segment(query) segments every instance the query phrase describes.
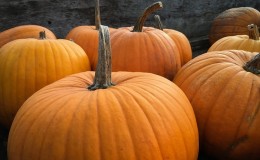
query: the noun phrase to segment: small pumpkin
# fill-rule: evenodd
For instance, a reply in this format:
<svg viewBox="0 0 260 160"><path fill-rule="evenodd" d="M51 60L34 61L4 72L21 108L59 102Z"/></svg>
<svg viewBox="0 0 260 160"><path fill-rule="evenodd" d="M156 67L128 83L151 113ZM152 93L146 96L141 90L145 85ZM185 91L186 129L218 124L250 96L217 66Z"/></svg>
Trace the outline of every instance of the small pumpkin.
<svg viewBox="0 0 260 160"><path fill-rule="evenodd" d="M163 31L169 36L171 37L171 38L175 43L179 51L181 62L181 66L182 66L192 59L192 51L190 43L186 35L179 31L171 29L166 29L164 28L159 15L155 15L154 17L157 23L157 28L162 30Z"/></svg>
<svg viewBox="0 0 260 160"><path fill-rule="evenodd" d="M41 88L59 79L71 74L80 72L90 70L90 66L87 56L82 48L76 44L68 40L60 39L46 39L44 32L41 32L41 38L39 39L31 38L14 40L6 44L0 48L0 124L9 129L17 111L27 98L28 98L35 92Z"/></svg>
<svg viewBox="0 0 260 160"><path fill-rule="evenodd" d="M23 105L18 112L11 128L8 140L8 154L9 160L43 159L54 160L74 159L79 160L94 160L98 159L119 160L153 160L174 159L197 160L198 152L198 135L195 117L190 103L184 93L172 82L160 76L151 73L131 72L111 72L111 54L108 27L100 26L99 58L96 72L89 71L76 74L66 77L43 88L28 99Z"/></svg>
<svg viewBox="0 0 260 160"><path fill-rule="evenodd" d="M5 44L9 42L17 39L32 38L38 38L39 36L39 32L44 31L45 31L46 37L49 39L56 39L56 37L54 33L47 28L42 26L36 25L20 25L6 30L2 32L0 32L0 48Z"/></svg>
<svg viewBox="0 0 260 160"><path fill-rule="evenodd" d="M211 159L228 160L226 159L244 160L248 159L253 160L260 160L260 154L259 150L260 146L260 116L259 112L260 108L260 54L256 52L251 52L240 50L227 50L223 51L216 51L203 54L191 60L179 71L174 80L174 83L178 85L184 92L190 101L194 110L199 130L200 148L200 153L209 155Z"/></svg>
<svg viewBox="0 0 260 160"><path fill-rule="evenodd" d="M218 15L212 22L209 34L209 40L211 45L215 43L218 40L224 37L228 36L241 35L245 35L248 33L247 26L250 24L255 24L260 27L260 12L257 10L251 7L236 7L238 8L233 8L226 10Z"/></svg>
<svg viewBox="0 0 260 160"><path fill-rule="evenodd" d="M209 48L208 52L214 51L229 50L233 49L238 50L243 50L253 52L260 52L260 46L259 33L257 25L253 24L249 24L251 25L248 25L248 35L241 35L229 36L222 38L217 41Z"/></svg>
<svg viewBox="0 0 260 160"><path fill-rule="evenodd" d="M95 8L95 26L91 25L88 25L78 26L70 30L68 34L66 35L66 39L74 41L76 43L84 49L89 58L92 70L95 70L96 66L93 65L97 64L98 43L98 33L99 27L101 23L100 16L100 11L99 0L95 0L96 3ZM110 28L111 31L114 28Z"/></svg>
<svg viewBox="0 0 260 160"><path fill-rule="evenodd" d="M148 16L155 11L163 7L162 2L156 2L145 9L145 10L138 20L134 27L121 27L112 31L111 32L111 47L113 52L112 67L112 71L122 71L143 72L147 72L156 74L164 77L168 79L172 80L174 76L180 68L181 66L179 51L176 45L172 39L164 32L158 29L151 27L144 27L144 24Z"/></svg>

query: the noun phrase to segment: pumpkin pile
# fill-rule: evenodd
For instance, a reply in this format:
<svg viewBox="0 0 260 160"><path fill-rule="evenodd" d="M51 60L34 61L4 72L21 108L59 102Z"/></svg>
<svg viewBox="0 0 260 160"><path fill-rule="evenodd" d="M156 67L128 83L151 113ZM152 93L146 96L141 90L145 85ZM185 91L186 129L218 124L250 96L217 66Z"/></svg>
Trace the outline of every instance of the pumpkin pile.
<svg viewBox="0 0 260 160"><path fill-rule="evenodd" d="M163 6L161 2L156 2L150 6L145 9L138 19L135 25L130 27L122 27L115 29L110 27L111 37L111 45L113 53L112 66L112 71L128 71L137 72L137 71L153 73L164 77L170 80L172 80L174 76L180 68L181 64L191 59L191 53L188 47L187 51L182 51L177 47L176 42L177 41L170 37L182 37L178 35L169 36L164 32L158 29L151 27L145 27L144 24L148 16L157 10L162 8ZM100 23L100 17L99 4L97 1L96 6L96 26L79 26L72 29L66 37L67 39L71 39L77 43L83 48L88 55L91 63L92 70L96 70L97 60L98 59L97 50L98 43L97 42L97 30ZM185 41L186 46L190 47L189 41ZM185 60L181 60L181 57L185 57ZM182 56L182 54L187 56Z"/></svg>
<svg viewBox="0 0 260 160"><path fill-rule="evenodd" d="M0 32L0 124L9 130L7 151L9 160L35 160L39 159L54 160L74 159L79 160L94 160L98 159L119 160L198 160L199 154L205 155L211 159L224 160L259 160L260 136L260 48L259 39L260 13L255 8L243 7L228 9L222 13L213 20L209 35L211 45L207 52L192 59L192 49L188 38L183 33L173 29L164 27L159 15L154 16L156 27L145 26L146 19L164 6L161 1L156 2L147 7L138 18L134 26L114 28L102 25L100 17L99 0L95 0L95 25L88 25L78 26L70 30L64 39L57 39L54 33L47 28L36 25L27 25L19 26Z"/></svg>
<svg viewBox="0 0 260 160"><path fill-rule="evenodd" d="M160 76L151 73L133 72L111 72L111 56L108 27L100 26L99 37L99 59L96 72L84 72L72 75L57 81L43 88L28 99L22 106L18 112L11 128L8 143L8 153L10 160L15 159L39 159L53 159L57 160L70 159L84 160L89 159L111 159L115 160L148 159L179 159L196 160L198 155L198 135L196 122L192 107L185 94L172 82Z"/></svg>
<svg viewBox="0 0 260 160"><path fill-rule="evenodd" d="M179 70L173 81L177 85L182 89L190 101L194 110L199 132L200 154L208 155L209 159L226 160L256 160L260 159L259 149L260 147L260 116L259 112L260 108L260 55L259 32L260 14L258 10L248 7L240 7L226 10L213 20L209 36L211 45L207 52L200 55L189 61Z"/></svg>
<svg viewBox="0 0 260 160"><path fill-rule="evenodd" d="M117 159L179 159L196 160L198 156L199 145L197 124L191 104L182 90L171 81L181 66L180 53L173 39L160 29L144 26L144 22L150 14L162 7L162 2L157 2L146 8L135 26L113 29L101 25L99 15L99 2L96 0L96 26L80 26L71 30L65 39L49 38L49 30L43 27L38 32L38 38L31 29L26 35L19 35L13 28L9 34L18 35L15 39L5 43L0 50L0 83L1 87L0 96L0 112L1 116L0 124L11 129L8 138L8 156L9 160L16 159ZM130 46L135 47L129 51Z"/></svg>

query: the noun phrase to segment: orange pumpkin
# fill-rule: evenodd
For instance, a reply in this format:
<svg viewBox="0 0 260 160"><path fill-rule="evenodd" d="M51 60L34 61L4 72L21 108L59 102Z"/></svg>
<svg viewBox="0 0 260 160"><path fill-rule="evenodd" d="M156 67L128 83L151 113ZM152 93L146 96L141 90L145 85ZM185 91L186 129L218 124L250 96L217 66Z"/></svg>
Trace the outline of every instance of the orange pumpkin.
<svg viewBox="0 0 260 160"><path fill-rule="evenodd" d="M245 35L248 33L247 26L250 24L255 24L260 27L260 12L257 10L251 7L236 7L238 8L233 8L226 10L218 15L213 21L210 29L209 36L209 40L211 44L215 43L218 40L224 37L228 36L241 35Z"/></svg>
<svg viewBox="0 0 260 160"><path fill-rule="evenodd" d="M177 47L173 40L165 33L158 29L151 27L144 27L144 23L148 16L153 12L163 7L161 2L157 2L146 8L143 14L139 17L138 21L134 27L122 27L111 31L111 45L113 53L112 66L112 71L122 71L143 72L147 72L156 74L164 77L168 79L172 80L174 76L180 68L181 64L179 52Z"/></svg>
<svg viewBox="0 0 260 160"><path fill-rule="evenodd" d="M20 39L9 42L0 48L0 119L0 124L1 124L8 128L10 127L13 119L17 111L27 98L31 96L35 92L41 88L59 79L71 74L80 72L90 70L90 66L87 56L82 48L76 44L68 40L58 39L40 39L29 38L25 39Z"/></svg>
<svg viewBox="0 0 260 160"><path fill-rule="evenodd" d="M60 160L66 159L85 160L107 159L110 160L153 160L174 159L197 160L198 152L198 135L195 117L190 103L184 93L172 82L160 76L149 73L133 72L111 72L111 57L108 27L101 26L100 31L100 44L99 61L96 72L85 72L66 77L45 87L33 95L26 101L18 112L11 128L8 141L8 154L9 160L19 159L23 160L28 159L37 159Z"/></svg>
<svg viewBox="0 0 260 160"><path fill-rule="evenodd" d="M169 36L171 37L171 38L175 43L179 51L181 62L181 66L182 66L192 59L192 51L190 43L188 39L183 33L176 30L170 29L166 29L164 28L159 15L154 15L155 19L158 25L157 29L158 28L163 31Z"/></svg>
<svg viewBox="0 0 260 160"><path fill-rule="evenodd" d="M93 62L96 61L97 61L97 56L92 56L96 54L97 54L98 44L98 31L97 31L95 26L78 26L74 28L67 34L66 39L71 40L83 48L85 52L88 56L90 61L91 67L92 69L96 67L93 66Z"/></svg>
<svg viewBox="0 0 260 160"><path fill-rule="evenodd" d="M248 26L248 35L243 35L229 36L222 38L217 41L209 48L208 52L212 51L231 50L231 49L242 50L253 52L260 52L260 46L259 33L257 25L251 24L249 25Z"/></svg>
<svg viewBox="0 0 260 160"><path fill-rule="evenodd" d="M255 52L250 52L239 50L228 50L222 51L209 52L201 55L188 62L178 73L173 82L178 85L185 93L190 101L194 110L199 130L200 146L200 152L212 156L211 159L228 160L244 160L248 159L253 160L260 160L260 154L259 150L260 146L260 116L259 112L260 106L260 54Z"/></svg>
<svg viewBox="0 0 260 160"><path fill-rule="evenodd" d="M17 39L32 38L38 38L39 36L39 32L44 31L45 31L46 37L49 39L56 39L56 37L53 32L46 28L38 25L23 25L15 27L9 29L2 32L0 32L0 48L5 44L9 42Z"/></svg>
<svg viewBox="0 0 260 160"><path fill-rule="evenodd" d="M100 24L101 24L100 15L99 0L96 0L95 15L95 26L89 26L85 25L81 26L78 26L74 28L67 34L66 39L74 41L76 43L84 49L89 58L92 70L93 70L97 67L93 65L97 63L98 44L98 32ZM110 28L111 30L114 28Z"/></svg>

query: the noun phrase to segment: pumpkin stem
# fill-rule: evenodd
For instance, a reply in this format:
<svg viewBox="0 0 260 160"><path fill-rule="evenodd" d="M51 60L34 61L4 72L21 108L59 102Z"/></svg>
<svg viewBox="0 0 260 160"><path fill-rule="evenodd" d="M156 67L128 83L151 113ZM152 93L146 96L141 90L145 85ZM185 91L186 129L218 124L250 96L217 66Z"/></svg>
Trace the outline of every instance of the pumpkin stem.
<svg viewBox="0 0 260 160"><path fill-rule="evenodd" d="M258 40L259 40L259 31L257 25L253 24L249 24L251 25L248 25L249 37L249 39Z"/></svg>
<svg viewBox="0 0 260 160"><path fill-rule="evenodd" d="M100 9L99 0L94 1L96 2L95 7L95 22L96 30L99 30L99 28L101 24L100 13Z"/></svg>
<svg viewBox="0 0 260 160"><path fill-rule="evenodd" d="M114 85L111 80L111 74L112 70L111 63L111 50L110 39L109 28L106 26L102 26L102 24L99 28L99 40L98 57L98 61L97 68L95 72L94 83L88 87L89 90L104 89L105 89Z"/></svg>
<svg viewBox="0 0 260 160"><path fill-rule="evenodd" d="M163 28L164 28L159 15L155 15L154 18L156 22L156 28L161 29L159 30L163 30Z"/></svg>
<svg viewBox="0 0 260 160"><path fill-rule="evenodd" d="M260 74L260 53L255 56L243 66L244 69L249 72L256 74Z"/></svg>
<svg viewBox="0 0 260 160"><path fill-rule="evenodd" d="M144 24L144 23L149 15L159 9L163 8L163 6L162 2L158 1L160 2L156 2L151 5L144 10L143 14L139 17L137 22L134 27L132 32L142 32L142 31Z"/></svg>
<svg viewBox="0 0 260 160"><path fill-rule="evenodd" d="M45 31L41 31L40 33L39 31L39 39L44 40L42 39L46 39L46 35Z"/></svg>

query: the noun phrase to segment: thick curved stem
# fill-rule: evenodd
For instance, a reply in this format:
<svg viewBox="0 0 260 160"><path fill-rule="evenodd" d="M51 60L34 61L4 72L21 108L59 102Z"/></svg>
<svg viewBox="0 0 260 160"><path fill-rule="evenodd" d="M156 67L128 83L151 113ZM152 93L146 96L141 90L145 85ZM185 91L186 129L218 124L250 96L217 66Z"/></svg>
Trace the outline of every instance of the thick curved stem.
<svg viewBox="0 0 260 160"><path fill-rule="evenodd" d="M259 40L259 31L257 25L253 24L251 24L247 26L248 28L249 35L249 39L258 40Z"/></svg>
<svg viewBox="0 0 260 160"><path fill-rule="evenodd" d="M44 40L42 39L46 39L46 35L45 31L41 31L40 33L39 31L39 39Z"/></svg>
<svg viewBox="0 0 260 160"><path fill-rule="evenodd" d="M96 2L95 7L95 22L96 30L99 30L99 28L101 24L100 13L100 9L99 0L94 1Z"/></svg>
<svg viewBox="0 0 260 160"><path fill-rule="evenodd" d="M114 85L111 80L111 74L112 70L111 61L111 52L110 39L109 28L106 26L102 26L102 24L99 28L99 40L98 57L98 61L97 68L95 72L94 83L88 87L89 90L104 89Z"/></svg>
<svg viewBox="0 0 260 160"><path fill-rule="evenodd" d="M256 74L260 74L260 53L258 54L245 64L243 67L246 71Z"/></svg>
<svg viewBox="0 0 260 160"><path fill-rule="evenodd" d="M165 29L164 28L159 15L155 15L154 18L156 22L156 28L160 29L161 30Z"/></svg>
<svg viewBox="0 0 260 160"><path fill-rule="evenodd" d="M150 6L145 9L143 13L139 18L137 22L134 27L132 32L142 32L143 27L146 20L149 15L159 9L163 8L163 6L162 2L158 1L160 2L156 2L154 3Z"/></svg>

